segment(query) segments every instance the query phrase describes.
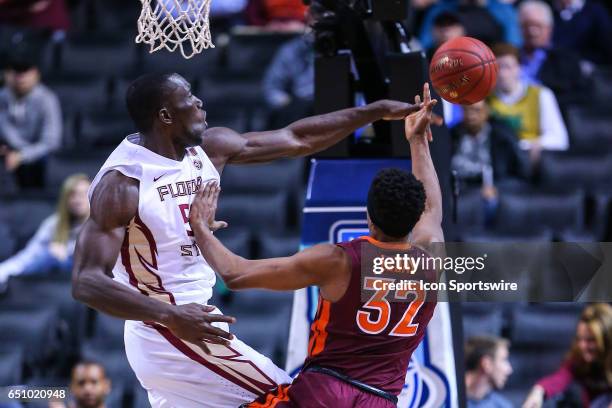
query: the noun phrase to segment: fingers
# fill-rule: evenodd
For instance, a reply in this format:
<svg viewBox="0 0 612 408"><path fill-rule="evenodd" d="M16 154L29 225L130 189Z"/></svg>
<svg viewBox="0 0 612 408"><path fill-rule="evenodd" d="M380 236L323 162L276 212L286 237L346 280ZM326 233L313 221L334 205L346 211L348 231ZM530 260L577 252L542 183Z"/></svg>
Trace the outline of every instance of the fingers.
<svg viewBox="0 0 612 408"><path fill-rule="evenodd" d="M208 324L205 328L206 331L202 335L202 340L207 340L214 343L221 344L229 344L229 340L234 338L233 334L232 334L217 327Z"/></svg>
<svg viewBox="0 0 612 408"><path fill-rule="evenodd" d="M207 320L209 322L220 322L231 323L235 323L236 320L235 317L218 314L209 314Z"/></svg>
<svg viewBox="0 0 612 408"><path fill-rule="evenodd" d="M195 344L200 347L207 355L209 355L211 354L210 350L206 344L205 342L199 342Z"/></svg>
<svg viewBox="0 0 612 408"><path fill-rule="evenodd" d="M425 82L423 86L423 100L425 104L428 104L431 100L431 95L430 91L429 84L428 82Z"/></svg>

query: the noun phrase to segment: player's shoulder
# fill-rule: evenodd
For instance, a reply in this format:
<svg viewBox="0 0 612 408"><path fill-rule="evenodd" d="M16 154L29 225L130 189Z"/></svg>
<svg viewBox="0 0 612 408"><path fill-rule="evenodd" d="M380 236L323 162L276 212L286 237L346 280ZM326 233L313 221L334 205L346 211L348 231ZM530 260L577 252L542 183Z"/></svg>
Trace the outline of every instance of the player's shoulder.
<svg viewBox="0 0 612 408"><path fill-rule="evenodd" d="M127 225L136 214L138 210L139 190L139 180L127 176L116 170L111 170L104 174L93 190L91 198L91 217L102 227L107 227L111 228L123 225Z"/></svg>
<svg viewBox="0 0 612 408"><path fill-rule="evenodd" d="M226 127L213 127L205 130L202 140L202 146L206 152L206 148L212 146L217 147L221 147L227 143L229 138L229 140L240 136L240 134L234 130Z"/></svg>

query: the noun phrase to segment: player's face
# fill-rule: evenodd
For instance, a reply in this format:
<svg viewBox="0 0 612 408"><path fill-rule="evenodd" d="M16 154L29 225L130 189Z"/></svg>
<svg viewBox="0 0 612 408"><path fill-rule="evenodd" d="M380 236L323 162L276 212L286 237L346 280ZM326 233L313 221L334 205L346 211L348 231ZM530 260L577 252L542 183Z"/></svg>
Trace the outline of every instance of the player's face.
<svg viewBox="0 0 612 408"><path fill-rule="evenodd" d="M171 109L172 121L176 131L175 136L178 142L186 146L190 146L201 145L203 134L207 127L206 116L206 112L202 109L203 105L202 101L192 94L190 83L179 77L175 80L177 86L172 94Z"/></svg>
<svg viewBox="0 0 612 408"><path fill-rule="evenodd" d="M75 368L71 384L71 391L79 408L97 408L103 405L104 401L110 390L110 385L108 379L106 379L103 369L96 365L80 365Z"/></svg>
<svg viewBox="0 0 612 408"><path fill-rule="evenodd" d="M595 337L592 331L589 327L585 322L579 322L577 328L576 339L576 343L584 361L590 363L596 360L598 356L598 351L597 342Z"/></svg>
<svg viewBox="0 0 612 408"><path fill-rule="evenodd" d="M505 55L497 57L498 66L499 70L498 69L497 87L504 92L512 92L520 81L520 66L516 57L512 55Z"/></svg>
<svg viewBox="0 0 612 408"><path fill-rule="evenodd" d="M499 390L503 389L508 378L513 372L512 367L509 361L509 349L505 346L499 346L496 351L495 355L492 361L492 369L490 373L491 382L494 388Z"/></svg>
<svg viewBox="0 0 612 408"><path fill-rule="evenodd" d="M90 183L84 180L83 180L76 183L73 188L69 195L68 200L68 207L71 214L73 217L81 219L87 217L89 214L89 202L87 194Z"/></svg>

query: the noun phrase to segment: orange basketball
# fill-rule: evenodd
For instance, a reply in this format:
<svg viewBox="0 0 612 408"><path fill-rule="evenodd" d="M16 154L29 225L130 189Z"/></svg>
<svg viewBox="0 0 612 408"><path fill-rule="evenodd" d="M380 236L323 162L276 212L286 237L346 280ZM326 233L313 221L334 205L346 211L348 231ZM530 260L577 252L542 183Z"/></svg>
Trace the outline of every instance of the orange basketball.
<svg viewBox="0 0 612 408"><path fill-rule="evenodd" d="M485 44L478 40L470 37L459 37L443 43L435 53L431 61L429 69L430 76L434 89L444 99L455 104L469 105L482 100L489 95L496 83L498 69L495 57L492 52Z"/></svg>

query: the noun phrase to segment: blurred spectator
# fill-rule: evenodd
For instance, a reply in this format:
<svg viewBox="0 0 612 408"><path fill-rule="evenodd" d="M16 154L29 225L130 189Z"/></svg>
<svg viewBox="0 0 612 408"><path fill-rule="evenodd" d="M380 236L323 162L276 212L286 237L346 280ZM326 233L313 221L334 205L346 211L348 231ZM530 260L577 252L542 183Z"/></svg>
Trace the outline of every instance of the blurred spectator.
<svg viewBox="0 0 612 408"><path fill-rule="evenodd" d="M497 392L503 388L508 378L512 373L512 367L509 361L509 342L502 338L491 336L476 336L467 340L465 347L465 380L467 399L467 408L511 408L512 404Z"/></svg>
<svg viewBox="0 0 612 408"><path fill-rule="evenodd" d="M302 0L249 0L248 4L246 8L247 23L251 25L264 26L271 29L283 31L300 31L304 29L305 23L305 14L307 9Z"/></svg>
<svg viewBox="0 0 612 408"><path fill-rule="evenodd" d="M493 48L499 67L496 89L489 99L492 115L507 122L517 133L520 139L519 146L524 149L529 150L532 163L538 162L542 150L566 150L569 146L568 135L554 95L551 90L545 87L527 83L521 76L519 61L519 51L513 46L506 44L499 44Z"/></svg>
<svg viewBox="0 0 612 408"><path fill-rule="evenodd" d="M70 28L69 14L64 0L0 0L0 23L15 25L48 30L53 31L66 31Z"/></svg>
<svg viewBox="0 0 612 408"><path fill-rule="evenodd" d="M451 168L456 171L459 178L471 185L481 185L485 223L490 224L494 219L498 202L498 195L495 184L501 181L515 179L524 179L527 174L527 164L523 154L518 147L516 134L509 128L499 121L489 118L489 110L485 102L481 101L471 105L463 107L463 121L451 130L452 144L452 155Z"/></svg>
<svg viewBox="0 0 612 408"><path fill-rule="evenodd" d="M0 153L3 157L4 167L8 172L15 172L19 184L23 187L39 187L43 185L46 156L60 146L62 134L62 120L60 104L55 94L41 83L40 73L34 57L30 54L24 53L15 53L10 58L5 74L5 86L0 91Z"/></svg>
<svg viewBox="0 0 612 408"><path fill-rule="evenodd" d="M479 39L488 44L493 44L497 42L507 42L517 46L521 46L521 39L516 10L510 4L497 0L462 0L458 1L442 0L431 8L425 16L419 35L419 39L424 49L429 50L434 46L432 26L435 19L441 13L450 11L458 13L463 24L466 28L466 35Z"/></svg>
<svg viewBox="0 0 612 408"><path fill-rule="evenodd" d="M67 406L67 408L106 408L105 401L111 390L111 382L106 375L104 367L99 363L87 361L81 361L74 366L72 370L70 386L70 391L72 399ZM66 408L64 404L50 407L51 408Z"/></svg>
<svg viewBox="0 0 612 408"><path fill-rule="evenodd" d="M58 203L56 212L43 221L36 233L30 240L25 248L0 264L0 283L5 282L10 276L23 275L43 274L51 272L70 273L72 268L72 257L78 232L85 221L89 216L89 203L87 195L90 182L87 176L83 174L75 174L64 181Z"/></svg>
<svg viewBox="0 0 612 408"><path fill-rule="evenodd" d="M555 1L556 8L553 41L555 45L573 51L583 59L600 64L612 64L612 47L609 42L612 37L612 21L606 8L597 1L589 0L559 0Z"/></svg>
<svg viewBox="0 0 612 408"><path fill-rule="evenodd" d="M588 305L583 311L577 326L575 339L571 348L560 368L554 373L540 380L532 389L524 403L522 408L538 408L542 406L544 401L558 401L572 399L567 394L575 394L581 406L588 407L593 402L601 403L610 398L612 391L612 305L604 303Z"/></svg>
<svg viewBox="0 0 612 408"><path fill-rule="evenodd" d="M314 95L314 53L312 43L312 32L289 41L280 48L266 72L263 81L263 89L264 97L270 110L269 127L274 128L279 128L299 119L312 114Z"/></svg>
<svg viewBox="0 0 612 408"><path fill-rule="evenodd" d="M428 58L430 61L437 48L445 42L458 37L465 36L465 28L460 18L459 14L451 11L444 11L437 15L433 21L432 32L432 37L434 41L433 47L428 52ZM454 126L462 120L463 112L460 105L454 104L442 99L444 119L446 126L450 128Z"/></svg>
<svg viewBox="0 0 612 408"><path fill-rule="evenodd" d="M589 82L581 69L579 58L571 52L557 47L552 47L553 16L550 6L542 0L527 0L519 5L519 18L523 34L524 44L521 54L521 64L524 76L535 84L541 84L553 90L559 102L563 106L570 103L580 102L588 98Z"/></svg>

